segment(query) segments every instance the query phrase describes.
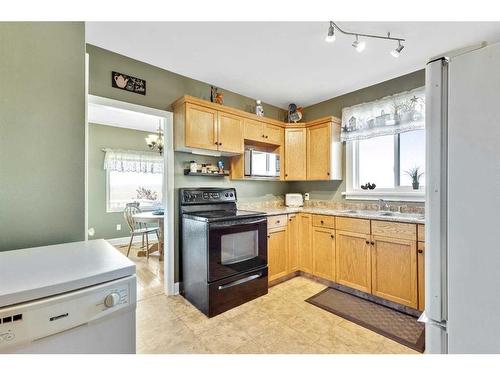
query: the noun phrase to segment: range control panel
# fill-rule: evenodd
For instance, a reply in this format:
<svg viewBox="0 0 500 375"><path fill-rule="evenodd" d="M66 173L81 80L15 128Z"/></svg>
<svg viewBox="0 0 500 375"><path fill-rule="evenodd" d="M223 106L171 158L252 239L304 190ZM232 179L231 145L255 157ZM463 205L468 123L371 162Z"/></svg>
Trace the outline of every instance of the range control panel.
<svg viewBox="0 0 500 375"><path fill-rule="evenodd" d="M236 202L236 190L233 188L221 189L223 188L203 188L201 189L181 189L180 192L181 204L211 204L231 202Z"/></svg>
<svg viewBox="0 0 500 375"><path fill-rule="evenodd" d="M0 353L8 353L10 349L41 338L47 337L104 317L124 308L135 308L136 296L136 275L92 287L81 289L73 292L0 309Z"/></svg>

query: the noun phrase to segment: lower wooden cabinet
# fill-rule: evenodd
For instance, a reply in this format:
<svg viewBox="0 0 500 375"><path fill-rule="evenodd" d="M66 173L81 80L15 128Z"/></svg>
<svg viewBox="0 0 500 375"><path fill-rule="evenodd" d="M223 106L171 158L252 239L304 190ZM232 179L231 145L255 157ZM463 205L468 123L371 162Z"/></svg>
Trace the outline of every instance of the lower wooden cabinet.
<svg viewBox="0 0 500 375"><path fill-rule="evenodd" d="M312 227L312 235L313 273L314 275L331 281L335 281L335 230L321 227Z"/></svg>
<svg viewBox="0 0 500 375"><path fill-rule="evenodd" d="M422 311L425 309L425 243L420 241L419 241L417 245L417 267L418 273L417 271L418 285L418 309Z"/></svg>
<svg viewBox="0 0 500 375"><path fill-rule="evenodd" d="M366 292L371 294L371 267L370 244L370 235L366 234L355 233L337 230L336 233L336 246L335 250L336 268L336 282L340 284Z"/></svg>
<svg viewBox="0 0 500 375"><path fill-rule="evenodd" d="M268 280L272 281L288 274L288 247L287 226L280 227L274 228L268 230Z"/></svg>
<svg viewBox="0 0 500 375"><path fill-rule="evenodd" d="M298 217L299 239L299 266L300 270L308 273L312 273L313 264L312 249L312 214L299 214Z"/></svg>
<svg viewBox="0 0 500 375"><path fill-rule="evenodd" d="M417 262L416 241L412 240L392 238L372 235L371 246L371 262L372 294L379 297L401 304L414 308L418 308L417 283Z"/></svg>
<svg viewBox="0 0 500 375"><path fill-rule="evenodd" d="M291 273L299 270L299 248L300 244L299 239L299 224L298 215L294 214L290 214L288 217L288 248L289 260L288 269L289 273Z"/></svg>

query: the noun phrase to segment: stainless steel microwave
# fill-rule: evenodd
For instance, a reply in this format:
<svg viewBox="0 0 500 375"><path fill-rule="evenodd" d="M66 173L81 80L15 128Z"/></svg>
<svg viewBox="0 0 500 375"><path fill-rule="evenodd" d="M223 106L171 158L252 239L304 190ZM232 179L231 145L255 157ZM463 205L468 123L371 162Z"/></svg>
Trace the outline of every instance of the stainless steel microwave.
<svg viewBox="0 0 500 375"><path fill-rule="evenodd" d="M251 149L246 149L244 154L245 176L272 177L276 177L280 176L280 156L277 154L259 151Z"/></svg>

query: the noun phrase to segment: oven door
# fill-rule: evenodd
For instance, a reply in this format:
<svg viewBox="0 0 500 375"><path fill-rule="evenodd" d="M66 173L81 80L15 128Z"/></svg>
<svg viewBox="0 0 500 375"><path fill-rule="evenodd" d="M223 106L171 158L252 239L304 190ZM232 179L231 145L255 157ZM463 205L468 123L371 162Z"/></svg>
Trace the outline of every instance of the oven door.
<svg viewBox="0 0 500 375"><path fill-rule="evenodd" d="M267 219L264 217L257 218L239 219L228 221L214 222L209 224L209 241L208 258L209 262L208 273L208 281L211 282L262 267L267 265Z"/></svg>

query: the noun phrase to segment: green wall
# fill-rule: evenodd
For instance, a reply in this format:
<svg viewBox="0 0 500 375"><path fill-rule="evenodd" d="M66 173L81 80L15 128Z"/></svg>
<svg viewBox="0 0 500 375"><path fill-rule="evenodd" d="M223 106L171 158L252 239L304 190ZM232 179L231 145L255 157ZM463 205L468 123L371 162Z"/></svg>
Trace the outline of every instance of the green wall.
<svg viewBox="0 0 500 375"><path fill-rule="evenodd" d="M371 86L340 96L330 99L308 107L304 108L304 118L308 121L331 115L341 118L342 114L342 108L376 100L386 96L424 86L425 84L425 70L420 70L415 72ZM345 147L344 145L343 158L343 181L300 182L291 182L289 185L289 192L310 193L310 199L318 199L339 201L343 200L342 192L346 191L345 164Z"/></svg>
<svg viewBox="0 0 500 375"><path fill-rule="evenodd" d="M0 22L0 75L2 79L0 96L0 251L83 240L84 236L84 175L85 117L85 31L83 22L40 23L36 22Z"/></svg>
<svg viewBox="0 0 500 375"><path fill-rule="evenodd" d="M104 148L111 148L142 151L149 151L144 139L150 133L142 131L109 126L97 124L89 124L88 175L88 206L89 212L88 227L95 229L95 235L88 239L94 239L103 238L107 239L125 237L129 236L130 232L121 212L106 212L106 172L103 167L105 153L101 150ZM116 224L121 224L121 231L116 230Z"/></svg>

